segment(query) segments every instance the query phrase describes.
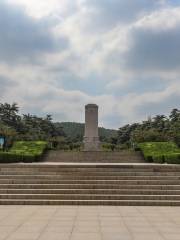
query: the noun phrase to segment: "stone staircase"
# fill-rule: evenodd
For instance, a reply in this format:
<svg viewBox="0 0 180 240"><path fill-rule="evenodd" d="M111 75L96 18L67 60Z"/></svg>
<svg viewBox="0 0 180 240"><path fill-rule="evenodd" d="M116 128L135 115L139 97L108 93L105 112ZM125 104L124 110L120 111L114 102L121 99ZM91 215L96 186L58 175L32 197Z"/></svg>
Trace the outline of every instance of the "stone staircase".
<svg viewBox="0 0 180 240"><path fill-rule="evenodd" d="M38 163L36 164L0 164L0 204L6 205L9 204L50 205L125 205L176 206L180 206L180 166L176 165L141 164L97 163L62 163L56 164L51 163L47 164Z"/></svg>
<svg viewBox="0 0 180 240"><path fill-rule="evenodd" d="M143 157L141 153L139 152L125 150L121 151L105 152L107 151L92 151L66 152L60 151L56 150L58 151L50 151L45 155L44 160L44 161L51 162L73 162L81 163L79 162L86 163L88 162L101 163L143 163L145 162Z"/></svg>

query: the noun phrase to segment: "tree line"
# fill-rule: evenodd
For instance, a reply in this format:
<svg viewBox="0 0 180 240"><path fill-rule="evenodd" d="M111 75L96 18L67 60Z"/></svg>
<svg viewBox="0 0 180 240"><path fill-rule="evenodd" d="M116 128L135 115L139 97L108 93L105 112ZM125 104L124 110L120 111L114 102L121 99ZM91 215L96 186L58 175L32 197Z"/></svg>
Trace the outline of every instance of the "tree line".
<svg viewBox="0 0 180 240"><path fill-rule="evenodd" d="M84 129L84 124L68 122L70 123L57 123L53 122L52 115L47 115L44 117L39 117L35 115L27 114L20 115L19 108L17 104L0 103L0 137L5 137L7 146L10 146L14 140L44 140L50 142L55 149L58 146L64 149L79 149L82 145ZM101 128L99 130L100 136L100 140L104 143L106 147L112 150L119 147L120 149L134 146L138 143L150 141L173 141L180 147L180 110L174 108L168 116L162 115L157 115L153 118L149 117L146 121L139 123L128 124L122 127L120 127L118 131Z"/></svg>
<svg viewBox="0 0 180 240"><path fill-rule="evenodd" d="M147 120L142 122L143 123L138 123L128 124L118 129L118 137L114 140L116 144L124 144L129 146L133 145L137 143L152 141L152 142L163 141L171 141L175 142L179 147L180 145L180 110L178 109L173 109L169 115L170 116L161 115L157 115L153 118L149 117Z"/></svg>
<svg viewBox="0 0 180 240"><path fill-rule="evenodd" d="M60 122L53 122L52 115L47 115L44 117L39 117L35 115L25 114L21 115L19 112L19 108L17 103L10 104L8 103L0 103L0 137L4 137L6 141L5 146L10 147L14 140L18 140L25 141L23 140L32 141L38 141L40 140L49 142L51 147L66 150L80 149L83 141L84 131L84 124L80 123L66 122L58 123ZM99 128L100 140L104 142L111 142L111 137L116 135L117 131L103 128Z"/></svg>
<svg viewBox="0 0 180 240"><path fill-rule="evenodd" d="M12 144L13 140L27 140L31 141L31 140L35 141L37 140L54 141L60 137L65 137L64 131L63 131L62 127L58 126L53 123L51 115L47 115L44 117L38 117L35 115L26 114L20 115L19 112L19 108L17 104L15 103L11 104L5 103L4 104L0 103L0 136L5 138L6 142L7 147L8 146Z"/></svg>

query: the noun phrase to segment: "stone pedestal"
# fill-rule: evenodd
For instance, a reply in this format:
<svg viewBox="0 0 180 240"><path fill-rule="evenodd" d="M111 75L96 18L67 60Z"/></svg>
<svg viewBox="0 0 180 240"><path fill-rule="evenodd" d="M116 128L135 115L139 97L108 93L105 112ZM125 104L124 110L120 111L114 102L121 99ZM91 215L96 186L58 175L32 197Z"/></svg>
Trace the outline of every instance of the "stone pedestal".
<svg viewBox="0 0 180 240"><path fill-rule="evenodd" d="M98 106L95 104L89 104L85 106L85 127L84 144L84 151L98 151L99 149L99 142L98 125Z"/></svg>

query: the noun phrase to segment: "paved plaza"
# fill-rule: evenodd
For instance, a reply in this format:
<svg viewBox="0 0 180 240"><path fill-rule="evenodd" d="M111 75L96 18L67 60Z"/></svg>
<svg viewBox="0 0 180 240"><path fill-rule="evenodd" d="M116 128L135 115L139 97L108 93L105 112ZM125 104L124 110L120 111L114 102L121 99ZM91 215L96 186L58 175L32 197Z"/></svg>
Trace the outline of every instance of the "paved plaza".
<svg viewBox="0 0 180 240"><path fill-rule="evenodd" d="M0 240L71 240L180 240L180 207L147 207L105 206L35 206L0 206Z"/></svg>

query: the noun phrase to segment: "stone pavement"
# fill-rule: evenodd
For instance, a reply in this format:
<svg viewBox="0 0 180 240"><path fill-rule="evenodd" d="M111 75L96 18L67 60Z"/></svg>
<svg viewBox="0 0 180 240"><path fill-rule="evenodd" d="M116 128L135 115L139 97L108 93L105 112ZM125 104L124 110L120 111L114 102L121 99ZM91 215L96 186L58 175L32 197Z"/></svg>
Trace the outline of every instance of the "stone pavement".
<svg viewBox="0 0 180 240"><path fill-rule="evenodd" d="M36 206L0 206L0 240L80 240L180 240L180 207L137 207L115 206Z"/></svg>

